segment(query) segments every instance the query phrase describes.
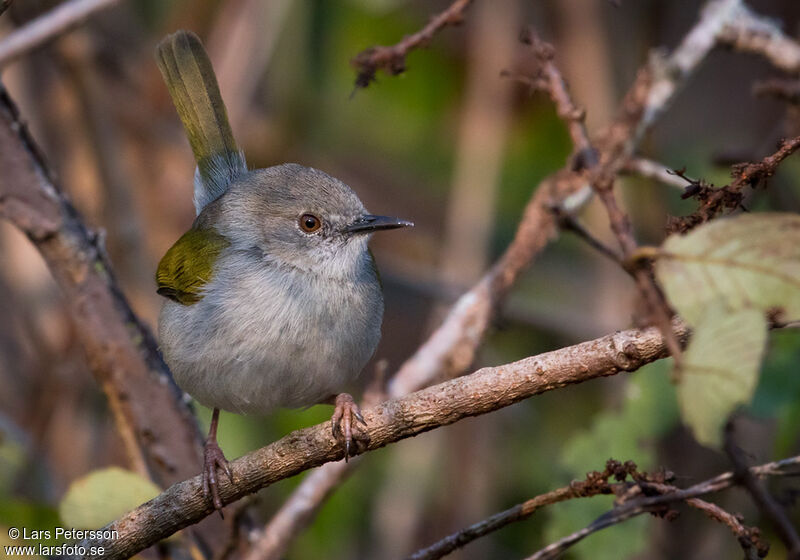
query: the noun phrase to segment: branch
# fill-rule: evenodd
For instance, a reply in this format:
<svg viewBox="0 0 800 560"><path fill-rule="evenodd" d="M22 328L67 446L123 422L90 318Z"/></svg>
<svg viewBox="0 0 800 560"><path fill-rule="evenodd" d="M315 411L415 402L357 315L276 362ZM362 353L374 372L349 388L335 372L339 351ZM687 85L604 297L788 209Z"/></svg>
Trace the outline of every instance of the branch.
<svg viewBox="0 0 800 560"><path fill-rule="evenodd" d="M693 181L685 179L671 171L670 168L658 162L643 158L637 157L629 159L621 171L625 174L633 174L657 181L663 184L684 191Z"/></svg>
<svg viewBox="0 0 800 560"><path fill-rule="evenodd" d="M556 558L572 546L576 544L591 534L645 513L659 513L661 506L641 506L623 510L612 510L601 516L588 526L573 533L541 549L526 560L551 560ZM766 555L769 546L759 540L758 530L745 527L740 523L736 517L715 505L696 498L686 499L687 504L702 511L708 516L725 524L732 529L744 551L746 560L757 560ZM664 488L672 488L665 484Z"/></svg>
<svg viewBox="0 0 800 560"><path fill-rule="evenodd" d="M611 484L608 481L611 476L619 473L624 466L617 461L609 460L604 471L588 473L586 479L582 481L574 481L569 485L535 497L451 535L424 549L418 551L410 556L408 560L437 560L475 540L500 529L512 523L524 520L543 507L578 497L589 497L598 495L615 493L623 487L622 483Z"/></svg>
<svg viewBox="0 0 800 560"><path fill-rule="evenodd" d="M492 317L503 301L515 279L557 233L557 223L551 208L563 206L572 211L571 196L581 193L587 181L583 174L565 169L547 178L538 188L526 207L521 224L514 239L502 257L473 288L459 298L443 322L415 354L404 363L388 387L391 396L403 395L427 385L435 379L452 377L466 370L472 362ZM639 143L644 132L653 125L700 62L708 55L724 25L735 16L735 9L741 5L741 0L713 0L707 4L699 21L669 58L655 58L641 70L624 101L618 118L599 137L597 144L601 145L601 159L594 172L614 176L630 158Z"/></svg>
<svg viewBox="0 0 800 560"><path fill-rule="evenodd" d="M464 13L472 0L455 0L449 7L442 12L434 16L424 28L414 34L406 36L398 43L392 46L377 46L369 48L356 55L350 62L357 69L356 88L365 88L376 79L377 70L382 70L392 75L397 75L405 71L406 67L405 63L407 55L412 51L425 45L430 42L437 32L448 26L458 25L463 21Z"/></svg>
<svg viewBox="0 0 800 560"><path fill-rule="evenodd" d="M278 560L283 557L293 539L311 523L319 508L341 483L349 477L361 462L361 456L351 460L326 463L308 475L284 502L267 524L260 536L255 539L243 560ZM365 392L361 408L376 406L386 398L384 390L387 364L386 360L379 360L376 365L374 375L370 385Z"/></svg>
<svg viewBox="0 0 800 560"><path fill-rule="evenodd" d="M581 172L595 163L594 154L583 124L583 113L571 100L564 81L552 60L552 47L539 41L535 44L531 41L534 53L542 65L542 73L534 85L547 91L567 125L574 143L572 166L553 175L540 184L525 210L523 220L514 240L498 263L470 290L457 301L442 324L400 369L389 387L390 395L397 397L426 386L436 379L450 378L461 374L469 367L491 321L516 279L548 242L556 236L559 227L551 209L566 206L572 211L587 199L581 193L586 182ZM644 132L655 123L696 67L712 49L720 29L734 17L731 7L739 6L740 2L717 2L709 3L701 19L669 59L654 58L642 71L627 97L619 118L601 138L607 153L614 155L605 164L614 169L621 167L629 160ZM297 504L287 504L286 514L294 514L294 522L280 521L283 527L299 527L309 518L342 477L341 469L328 465L315 476L307 478L298 489ZM384 62L392 60L393 50L410 43L405 42L395 47L380 47ZM354 64L370 55L373 51L366 51L354 58ZM467 3L456 2L450 7L466 8ZM407 50L401 50L401 70ZM321 501L315 502L304 498L313 495ZM435 19L428 26L437 25L443 20ZM578 195L581 202L572 201Z"/></svg>
<svg viewBox="0 0 800 560"><path fill-rule="evenodd" d="M733 528L746 554L764 556L768 545L760 541L757 529L745 528L738 519L718 507L703 501L695 501L697 497L729 488L737 484L737 478L735 472L727 472L685 489L679 489L669 485L649 482L641 483L645 489L660 492L657 496L644 496L629 500L601 516L590 525L540 550L529 558L540 560L554 557L592 533L644 513L663 511L662 507L668 504L683 501ZM747 471L754 477L775 476L797 476L800 472L800 455L751 468Z"/></svg>
<svg viewBox="0 0 800 560"><path fill-rule="evenodd" d="M14 0L1 0L0 3L0 15L2 15L9 8L13 1Z"/></svg>
<svg viewBox="0 0 800 560"><path fill-rule="evenodd" d="M716 187L704 181L692 182L692 190L686 192L701 203L699 208L691 214L683 217L671 217L667 227L668 231L684 233L703 223L709 221L725 211L732 211L741 207L746 187L754 187L773 176L781 162L795 152L800 149L800 136L782 142L777 151L758 162L742 163L734 165L731 173L734 179L730 184L722 187Z"/></svg>
<svg viewBox="0 0 800 560"><path fill-rule="evenodd" d="M776 22L768 18L756 14L743 4L738 10L735 17L725 25L720 34L719 39L721 43L737 51L762 55L776 67L788 73L800 73L800 44L794 39L784 34Z"/></svg>
<svg viewBox="0 0 800 560"><path fill-rule="evenodd" d="M468 417L488 413L544 392L587 380L633 370L667 355L662 336L654 329L623 331L598 339L497 367L484 368L468 376L445 382L405 397L393 399L365 410L364 415L370 428L370 441L365 450L373 450ZM224 479L219 492L224 503L229 503L287 477L341 457L341 446L331 434L328 422L293 432L281 439L232 462L233 484ZM126 558L212 513L212 509L202 495L200 475L174 485L157 497L112 523L106 529L118 531L118 539L83 541L84 547L104 547L106 560ZM675 333L682 341L688 338L688 328L682 323L675 323Z"/></svg>
<svg viewBox="0 0 800 560"><path fill-rule="evenodd" d="M734 466L734 475L737 482L744 486L763 515L771 521L780 539L784 542L787 552L787 558L791 560L800 560L800 537L794 525L782 508L757 479L747 466L744 454L735 444L733 438L733 425L730 421L726 426L724 449Z"/></svg>
<svg viewBox="0 0 800 560"><path fill-rule="evenodd" d="M15 105L4 89L0 88L0 166L4 170L0 177L0 215L21 229L39 250L64 294L89 359L90 368L108 398L115 421L126 442L126 449L134 464L145 463L153 479L166 486L193 473L201 458L199 451L201 438L191 411L182 402L181 395L158 353L156 343L149 332L136 318L116 283L98 234L88 229L66 197L59 189L42 155L20 117Z"/></svg>
<svg viewBox="0 0 800 560"><path fill-rule="evenodd" d="M800 104L800 80L796 79L784 79L774 78L761 81L755 83L752 90L754 95L760 97L773 97L794 105Z"/></svg>
<svg viewBox="0 0 800 560"><path fill-rule="evenodd" d="M596 471L588 474L586 479L535 497L450 535L432 545L413 554L408 560L437 560L477 539L496 531L512 523L525 520L543 507L574 498L587 497L613 493L617 495L619 503L625 503L625 511L616 509L605 514L589 526L543 549L562 551L591 533L643 513L652 511L671 517L662 507L671 502L684 500L729 526L740 536L751 538L753 530L745 528L734 516L715 505L700 500L690 503L699 496L720 491L736 485L739 475L734 472L727 472L685 490L663 483L664 475L652 477L636 472L634 464L630 461L623 464L610 460L602 474ZM758 477L800 474L796 469L800 464L800 456L745 469L748 475L754 479ZM643 491L662 494L644 505L630 500L635 496L641 496ZM619 480L631 475L635 482L607 483L611 475Z"/></svg>
<svg viewBox="0 0 800 560"><path fill-rule="evenodd" d="M11 33L0 42L0 68L4 67L21 56L75 27L95 12L110 7L120 0L68 0Z"/></svg>
<svg viewBox="0 0 800 560"><path fill-rule="evenodd" d="M600 136L596 144L600 152L600 163L591 172L590 183L606 209L611 227L626 259L634 255L637 247L629 216L617 203L613 190L615 178L631 157L643 134L666 109L677 91L716 45L726 26L736 19L744 8L741 0L710 0L703 8L700 19L668 58L654 56L649 63L639 74L633 86L626 96L620 117ZM651 320L664 334L671 353L678 362L680 355L679 342L671 337L670 318L672 312L648 269L641 266L627 266L627 270L631 273L651 315Z"/></svg>
<svg viewBox="0 0 800 560"><path fill-rule="evenodd" d="M541 40L532 28L528 28L522 36L522 41L529 45L540 66L538 75L532 78L527 78L526 82L535 89L542 89L546 91L555 105L557 113L567 126L573 144L572 159L572 170L577 171L594 166L597 162L596 150L592 147L585 124L585 110L577 106L572 99L562 75L560 71L554 62L555 50L552 45Z"/></svg>

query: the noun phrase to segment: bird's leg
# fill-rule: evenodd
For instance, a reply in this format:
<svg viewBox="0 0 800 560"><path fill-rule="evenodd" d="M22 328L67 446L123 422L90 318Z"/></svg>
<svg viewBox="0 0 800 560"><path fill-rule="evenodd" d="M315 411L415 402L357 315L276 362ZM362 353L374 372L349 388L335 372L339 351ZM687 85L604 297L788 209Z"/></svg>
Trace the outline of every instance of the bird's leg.
<svg viewBox="0 0 800 560"><path fill-rule="evenodd" d="M345 448L345 460L347 461L351 453L353 441L365 443L369 443L369 437L368 433L356 424L361 423L366 428L366 423L362 415L358 406L351 395L347 393L342 393L335 397L334 403L335 409L331 419L332 433L335 438L343 437Z"/></svg>
<svg viewBox="0 0 800 560"><path fill-rule="evenodd" d="M203 492L205 499L208 499L210 494L215 509L222 515L222 509L223 505L219 495L217 472L218 468L225 472L232 483L233 479L229 464L217 442L217 427L219 419L219 409L214 407L208 436L204 445L204 466L202 474Z"/></svg>

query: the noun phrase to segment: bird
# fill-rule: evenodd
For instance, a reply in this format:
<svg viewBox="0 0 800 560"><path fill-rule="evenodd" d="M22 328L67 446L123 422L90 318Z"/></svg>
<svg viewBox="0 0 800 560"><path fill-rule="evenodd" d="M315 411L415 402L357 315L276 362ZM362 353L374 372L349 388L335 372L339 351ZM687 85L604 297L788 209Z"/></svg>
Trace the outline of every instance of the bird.
<svg viewBox="0 0 800 560"><path fill-rule="evenodd" d="M198 36L182 29L164 38L156 48L156 60L185 130L197 164L194 176L195 218L189 230L174 243L159 262L156 273L157 293L165 298L158 319L159 346L178 386L200 403L213 409L209 432L204 444L202 479L203 494L221 514L218 469L232 479L230 466L217 441L219 411L265 415L279 408L299 408L325 402L336 405L331 420L333 435L344 442L344 459L348 459L366 424L351 394L339 392L359 374L378 346L384 308L381 283L368 242L374 232L413 226L413 222L369 213L353 190L343 182L317 169L291 163L250 170L234 138L211 62Z"/></svg>

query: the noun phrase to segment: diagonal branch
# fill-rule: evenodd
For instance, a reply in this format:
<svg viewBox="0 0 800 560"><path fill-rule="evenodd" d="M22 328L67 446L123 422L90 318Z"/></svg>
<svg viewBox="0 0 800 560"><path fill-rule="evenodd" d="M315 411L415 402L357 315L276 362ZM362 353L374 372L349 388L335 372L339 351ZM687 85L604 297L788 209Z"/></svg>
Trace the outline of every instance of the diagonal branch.
<svg viewBox="0 0 800 560"><path fill-rule="evenodd" d="M800 149L800 135L780 142L778 149L758 162L749 162L736 164L732 168L733 181L728 185L716 187L705 181L691 182L691 189L687 190L683 198L692 197L700 203L696 211L688 215L679 217L671 217L668 223L668 231L684 233L703 223L710 221L725 211L733 211L741 208L746 186L754 187L761 184L774 175L782 161Z"/></svg>
<svg viewBox="0 0 800 560"><path fill-rule="evenodd" d="M389 394L394 397L405 395L428 385L437 379L446 379L461 375L471 365L494 315L502 305L511 287L522 272L558 232L558 217L552 212L553 207L574 213L585 201L586 168L594 164L594 152L583 125L582 113L572 100L563 78L553 60L551 47L529 35L533 52L540 60L542 72L533 85L546 90L567 123L574 145L571 165L548 178L539 185L526 208L515 238L502 257L475 286L459 298L442 323L400 368L389 385ZM707 4L700 19L670 57L654 57L641 71L626 97L616 121L597 137L606 156L601 169L613 175L624 167L638 146L645 131L652 127L693 72L711 51L723 29L735 18L741 1L713 0ZM330 465L321 473L302 483L298 491L306 495L327 496L341 478L340 469ZM291 510L298 519L308 517L321 503L303 500L304 508L292 506Z"/></svg>
<svg viewBox="0 0 800 560"><path fill-rule="evenodd" d="M766 553L766 544L760 541L757 529L746 528L735 517L714 505L696 498L697 497L729 488L737 484L737 475L733 472L727 472L685 489L679 489L669 485L646 482L642 485L649 490L659 492L660 495L635 498L628 501L604 514L588 526L540 550L529 559L541 560L554 557L592 533L644 513L659 511L664 505L683 501L731 527L748 557L763 557ZM748 470L750 475L755 477L776 476L797 476L800 472L800 455L754 467Z"/></svg>
<svg viewBox="0 0 800 560"><path fill-rule="evenodd" d="M747 529L735 517L713 504L696 499L700 496L721 491L736 485L739 475L734 472L727 472L683 490L667 484L642 479L640 473L633 476L634 482L608 484L610 465L615 461L610 461L603 473L590 473L585 481L574 482L567 486L537 496L450 535L428 547L413 554L409 560L437 560L479 538L496 531L512 523L525 520L543 507L574 498L594 496L613 493L625 500L625 512L617 509L607 513L589 526L547 547L547 550L564 550L592 532L626 520L636 515L651 511L664 512L663 507L671 502L684 501L731 527L740 536L752 539ZM746 469L747 474L754 479L770 476L790 476L799 474L800 455ZM632 498L628 496L641 496L643 489L650 493L655 492L661 494L653 498ZM645 499L649 500L646 505L638 503Z"/></svg>
<svg viewBox="0 0 800 560"><path fill-rule="evenodd" d="M770 494L748 467L742 450L737 447L733 439L733 426L730 421L726 426L725 435L724 449L734 466L735 479L747 490L763 515L771 521L779 537L785 544L787 551L787 558L791 560L800 560L800 537L796 528L782 507Z"/></svg>
<svg viewBox="0 0 800 560"><path fill-rule="evenodd" d="M131 467L165 487L194 474L201 459L201 438L194 415L182 398L158 352L155 340L134 314L116 282L99 234L88 228L57 184L42 154L27 129L8 93L0 86L0 190L0 218L6 219L22 231L37 248L62 292L81 342L86 352L89 367L108 400L110 411ZM206 530L212 538L223 528L214 519Z"/></svg>
<svg viewBox="0 0 800 560"><path fill-rule="evenodd" d="M497 367L483 368L468 376L442 383L404 397L393 399L365 410L364 415L370 428L371 439L366 449L373 450L468 417L484 414L510 405L537 394L596 378L633 370L667 355L662 336L654 329L623 331L594 340ZM331 436L329 422L293 432L276 442L232 462L233 484L224 479L219 493L224 503L229 503L287 477L341 457L341 445ZM200 475L172 486L160 495L109 525L107 529L118 531L115 539L88 540L81 544L86 547L103 547L105 560L126 558L212 513L212 509L202 495ZM675 334L682 340L688 339L688 328L682 323L675 323Z"/></svg>
<svg viewBox="0 0 800 560"><path fill-rule="evenodd" d="M777 68L789 73L800 73L800 42L786 35L774 20L754 13L746 6L742 5L735 17L724 26L719 36L719 42L739 52L758 54L763 56Z"/></svg>
<svg viewBox="0 0 800 560"><path fill-rule="evenodd" d="M68 0L11 33L0 42L0 69L30 51L40 46L75 27L95 12L110 7L120 0Z"/></svg>
<svg viewBox="0 0 800 560"><path fill-rule="evenodd" d="M350 63L357 69L356 88L364 88L374 81L378 70L382 70L392 75L397 75L405 71L406 56L412 51L425 45L430 42L437 32L448 26L459 25L463 20L464 12L473 0L455 0L448 8L433 17L424 28L411 35L406 36L397 44L390 46L378 46L369 48L356 55Z"/></svg>
<svg viewBox="0 0 800 560"><path fill-rule="evenodd" d="M99 235L86 227L66 197L59 189L42 155L20 118L18 111L6 91L0 88L0 164L4 171L0 176L0 216L8 220L24 232L41 253L65 296L88 356L90 367L109 400L113 416L126 444L126 450L133 464L144 465L157 482L166 485L186 477L194 471L200 460L200 436L193 414L182 401L181 396L159 354L153 337L134 315L116 283Z"/></svg>

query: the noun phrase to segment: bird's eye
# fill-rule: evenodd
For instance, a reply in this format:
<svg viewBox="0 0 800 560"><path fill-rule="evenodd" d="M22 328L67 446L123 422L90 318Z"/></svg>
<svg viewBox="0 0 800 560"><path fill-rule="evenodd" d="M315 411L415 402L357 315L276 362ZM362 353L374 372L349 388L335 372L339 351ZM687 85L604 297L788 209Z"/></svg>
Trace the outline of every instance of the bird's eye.
<svg viewBox="0 0 800 560"><path fill-rule="evenodd" d="M321 219L314 215L309 213L305 213L300 217L299 221L299 225L302 230L307 233L312 233L320 229L322 223Z"/></svg>

